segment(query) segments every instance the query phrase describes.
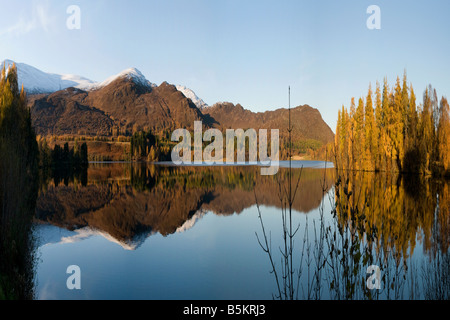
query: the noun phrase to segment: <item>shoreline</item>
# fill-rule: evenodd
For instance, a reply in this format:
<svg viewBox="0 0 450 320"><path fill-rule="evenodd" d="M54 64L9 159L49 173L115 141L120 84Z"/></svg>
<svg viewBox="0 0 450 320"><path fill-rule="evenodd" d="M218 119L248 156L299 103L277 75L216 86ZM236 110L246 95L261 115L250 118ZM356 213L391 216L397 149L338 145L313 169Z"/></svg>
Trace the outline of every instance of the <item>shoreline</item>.
<svg viewBox="0 0 450 320"><path fill-rule="evenodd" d="M209 164L204 162L200 163L180 164L176 164L171 161L158 161L154 162L148 161L138 161L89 161L89 164L145 164L167 166L199 167L210 167L214 166L216 167L239 166L248 166L269 167L270 165L259 163L251 163L247 162L243 163L227 163L225 162L217 164L218 163ZM304 159L300 160L296 159L292 159L291 163L293 168L320 168L325 169L334 168L334 164L332 162L319 160L312 160ZM289 168L289 160L280 160L278 163L280 168Z"/></svg>

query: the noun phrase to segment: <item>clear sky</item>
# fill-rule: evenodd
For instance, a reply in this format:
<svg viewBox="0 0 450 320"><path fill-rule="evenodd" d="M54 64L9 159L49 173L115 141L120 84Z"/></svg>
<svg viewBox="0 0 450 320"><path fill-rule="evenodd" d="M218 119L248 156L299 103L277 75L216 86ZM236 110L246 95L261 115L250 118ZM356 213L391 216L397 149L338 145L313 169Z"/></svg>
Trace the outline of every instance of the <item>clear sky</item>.
<svg viewBox="0 0 450 320"><path fill-rule="evenodd" d="M273 110L288 105L287 87L291 86L291 106L308 104L319 109L324 119L334 131L337 118L337 110L344 104L348 107L351 97L366 96L368 85L387 77L390 84L406 70L419 98L429 82L435 87L439 96L450 96L450 0L409 1L397 0L284 1L248 0L130 0L48 1L30 0L12 1L0 0L0 61L7 58L32 65L46 72L78 74L99 82L129 67L136 67L152 82L159 84L164 81L189 87L208 104L223 101L238 103L253 111ZM381 30L369 30L366 25L368 5L379 5L381 12ZM66 27L67 9L71 5L78 5L81 11L81 30L70 30Z"/></svg>

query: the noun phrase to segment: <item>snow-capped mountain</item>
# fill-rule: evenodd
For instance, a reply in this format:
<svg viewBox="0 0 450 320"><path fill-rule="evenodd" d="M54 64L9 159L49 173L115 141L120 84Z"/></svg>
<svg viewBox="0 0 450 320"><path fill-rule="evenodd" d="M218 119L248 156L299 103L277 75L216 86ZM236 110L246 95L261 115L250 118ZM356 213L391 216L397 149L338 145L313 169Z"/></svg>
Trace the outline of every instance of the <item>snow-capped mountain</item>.
<svg viewBox="0 0 450 320"><path fill-rule="evenodd" d="M153 88L158 86L151 82L136 68L130 68L108 78L101 82L96 82L80 76L68 74L57 74L47 73L25 63L16 63L18 73L19 87L23 85L28 94L47 93L51 93L71 87L88 91L97 90L108 85L118 79L125 78L132 80L136 83ZM196 95L194 91L184 86L176 85L177 90L183 93L186 97L191 99L194 104L200 109L209 107L203 100ZM4 60L0 66L6 65L6 69L15 62L11 60Z"/></svg>
<svg viewBox="0 0 450 320"><path fill-rule="evenodd" d="M183 93L187 98L191 99L194 104L201 110L208 107L208 105L200 98L196 95L194 91L184 86L178 85L176 85L177 90Z"/></svg>
<svg viewBox="0 0 450 320"><path fill-rule="evenodd" d="M23 85L28 94L45 93L49 93L65 89L71 87L76 87L81 89L87 87L92 86L94 82L86 78L77 75L65 74L64 75L47 73L24 63L16 63L18 73L19 87ZM8 67L15 63L13 60L4 60L0 66L2 69L5 64L7 69Z"/></svg>
<svg viewBox="0 0 450 320"><path fill-rule="evenodd" d="M134 68L130 68L108 78L102 82L93 84L79 89L89 90L93 90L101 88L106 86L118 79L125 78L126 78L133 81L138 84L145 86L148 86L153 88L157 86L156 84L152 83L146 79L146 78L138 69Z"/></svg>

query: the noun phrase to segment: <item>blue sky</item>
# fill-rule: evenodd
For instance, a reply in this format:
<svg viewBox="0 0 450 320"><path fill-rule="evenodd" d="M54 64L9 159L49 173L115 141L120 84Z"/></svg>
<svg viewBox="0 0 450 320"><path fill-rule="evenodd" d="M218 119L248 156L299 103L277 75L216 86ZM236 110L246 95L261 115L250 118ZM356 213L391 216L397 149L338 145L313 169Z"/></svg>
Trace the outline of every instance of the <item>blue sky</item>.
<svg viewBox="0 0 450 320"><path fill-rule="evenodd" d="M319 109L325 121L335 130L338 109L344 104L348 107L351 97L365 96L369 84L387 77L391 85L406 70L419 98L429 82L435 87L439 95L450 96L450 1L357 0L325 1L206 0L124 1L115 0L93 1L37 1L0 1L0 61L7 58L32 65L46 72L79 74L93 80L100 81L129 67L136 67L151 81L158 84L165 81L190 87L209 105L222 100L238 103L253 111L273 110L288 105L287 89L290 84L292 106L308 104ZM70 30L66 28L67 7L74 4L81 8L81 30ZM366 27L367 7L374 4L381 8L381 30L370 30Z"/></svg>

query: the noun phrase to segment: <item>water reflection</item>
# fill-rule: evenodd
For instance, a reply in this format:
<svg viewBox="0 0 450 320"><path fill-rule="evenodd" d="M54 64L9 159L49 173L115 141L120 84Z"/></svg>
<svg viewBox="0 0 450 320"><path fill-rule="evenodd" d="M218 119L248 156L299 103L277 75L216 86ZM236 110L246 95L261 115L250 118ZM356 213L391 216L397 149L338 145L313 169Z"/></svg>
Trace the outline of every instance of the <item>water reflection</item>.
<svg viewBox="0 0 450 320"><path fill-rule="evenodd" d="M0 180L0 300L26 300L33 299L34 295L34 276L36 255L35 248L35 242L32 233L32 222L38 189L38 184L33 175L36 171L29 169L23 170L26 166L16 158L12 157L11 158L3 157L2 161L7 163L0 163L0 170L3 174Z"/></svg>
<svg viewBox="0 0 450 320"><path fill-rule="evenodd" d="M112 165L91 165L88 171L89 183L85 184L76 180L68 184L52 181L47 184L37 199L36 223L48 223L71 231L89 228L102 232L115 239L125 247L134 249L150 235L157 233L166 236L186 228L194 223L203 212L209 211L219 215L238 214L255 204L254 191L259 195L261 203L267 206L280 206L276 192L278 177L260 176L258 167L181 167L158 165L133 165L116 164ZM295 210L306 213L316 208L321 203L322 193L320 185L320 171L316 169L304 170L305 192L301 193L294 203ZM281 168L279 177L285 175L287 171Z"/></svg>
<svg viewBox="0 0 450 320"><path fill-rule="evenodd" d="M173 275L164 275L164 270L179 265L201 273L193 278L198 298L213 297L205 279L236 285L232 288L240 294L248 290L238 284L249 279L246 268L252 268L251 274L258 274L251 291L261 293L270 281L270 289L262 297L289 299L448 299L450 291L449 279L450 207L449 182L416 177L350 172L337 172L333 169L297 168L292 170L291 186L299 182L298 191L290 202L283 197L289 189L289 168L281 168L277 176L261 176L259 168L250 166L196 167L182 167L166 165L92 164L85 175L67 179L50 179L42 186L37 200L35 220L41 235L40 246L51 243L70 244L98 236L127 250L122 252L139 253L143 270L160 260L159 268L150 269L158 279L172 279ZM210 221L202 226L212 228L211 234L224 234L222 241L210 246L202 237L194 242L191 231L177 237L182 232L201 229L196 222L205 220L209 216L226 219ZM228 274L218 272L218 266L208 270L198 259L227 260L227 266L236 264L236 271ZM366 285L371 273L366 273L371 265L380 268L380 289L371 289ZM145 291L137 298L164 298L163 293L152 291L154 296ZM177 278L180 283L172 284L172 288L188 287L186 278ZM192 251L182 259L177 257L189 248L183 245L190 240ZM229 232L220 229L225 222L234 220ZM162 252L148 251L152 242L157 243ZM175 247L171 241L161 242L161 237L180 240ZM127 283L133 283L133 271L127 270ZM245 254L238 255L234 250L241 247L249 249ZM256 204L259 210L263 231L259 228ZM267 252L258 247L258 241L271 255L267 260ZM136 282L144 281L139 271ZM196 256L196 250L204 252L205 256ZM86 256L95 256L99 252L88 252ZM238 295L219 298L238 298L242 296ZM184 298L174 294L166 297ZM243 230L239 236L236 229ZM131 260L136 256L126 256Z"/></svg>
<svg viewBox="0 0 450 320"><path fill-rule="evenodd" d="M450 289L450 261L448 249L450 241L450 198L448 182L417 176L397 176L360 172L339 171L335 173L334 191L329 194L331 216L320 207L320 214L309 228L307 219L300 225L293 227L290 222L291 217L287 206L281 211L283 235L278 248L270 248L267 241L267 230L260 212L262 241L259 242L263 250L268 255L277 288L273 295L278 299L449 299ZM300 249L293 250L292 239L300 228L300 243ZM373 270L379 270L379 276L373 277ZM282 261L281 265L276 266L273 261ZM285 203L289 203L285 193L283 198Z"/></svg>

